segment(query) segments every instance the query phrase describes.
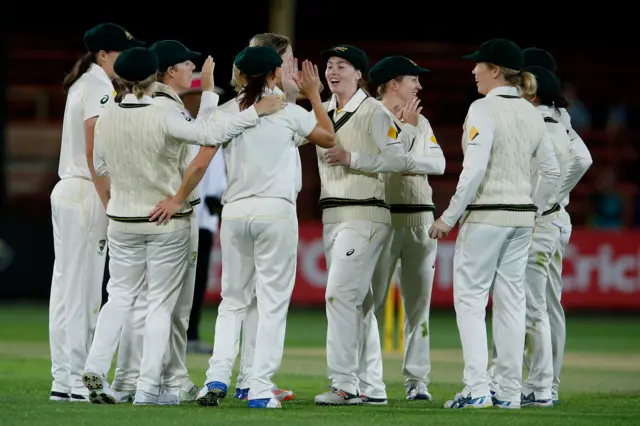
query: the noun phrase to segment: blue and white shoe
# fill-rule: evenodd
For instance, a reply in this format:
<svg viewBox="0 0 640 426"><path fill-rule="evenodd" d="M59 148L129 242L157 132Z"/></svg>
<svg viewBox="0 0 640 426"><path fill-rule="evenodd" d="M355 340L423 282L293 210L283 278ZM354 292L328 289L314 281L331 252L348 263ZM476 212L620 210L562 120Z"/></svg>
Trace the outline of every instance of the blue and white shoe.
<svg viewBox="0 0 640 426"><path fill-rule="evenodd" d="M225 397L227 393L227 385L221 382L212 382L206 383L204 387L198 392L198 396L196 397L196 401L199 405L208 406L219 406L219 401Z"/></svg>
<svg viewBox="0 0 640 426"><path fill-rule="evenodd" d="M444 404L444 408L457 409L476 409L489 408L493 407L492 399L491 395L482 396L480 397L472 398L470 393L466 395L462 393L457 393L454 397L454 399L448 401Z"/></svg>
<svg viewBox="0 0 640 426"><path fill-rule="evenodd" d="M248 398L249 388L246 388L242 389L236 388L234 395L234 398L242 400L247 400Z"/></svg>
<svg viewBox="0 0 640 426"><path fill-rule="evenodd" d="M518 402L503 401L498 399L494 396L490 397L492 398L493 407L497 408L506 409L520 409L520 403Z"/></svg>
<svg viewBox="0 0 640 426"><path fill-rule="evenodd" d="M249 400L248 404L248 408L281 408L281 404L279 400L274 397L269 398L255 399Z"/></svg>
<svg viewBox="0 0 640 426"><path fill-rule="evenodd" d="M521 394L521 398L520 405L522 407L552 407L554 402L550 399L536 399L533 391L529 395Z"/></svg>

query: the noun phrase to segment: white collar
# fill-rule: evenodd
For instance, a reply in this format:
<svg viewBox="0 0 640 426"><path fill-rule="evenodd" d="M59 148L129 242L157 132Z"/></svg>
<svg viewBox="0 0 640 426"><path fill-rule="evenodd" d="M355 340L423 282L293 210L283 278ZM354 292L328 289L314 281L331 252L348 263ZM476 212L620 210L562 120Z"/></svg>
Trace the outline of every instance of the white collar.
<svg viewBox="0 0 640 426"><path fill-rule="evenodd" d="M535 108L545 117L551 117L553 118L555 114L555 108L544 105L540 105Z"/></svg>
<svg viewBox="0 0 640 426"><path fill-rule="evenodd" d="M112 86L112 84L111 80L107 74L102 67L94 63L92 63L88 71L88 73L94 75L105 82Z"/></svg>
<svg viewBox="0 0 640 426"><path fill-rule="evenodd" d="M486 96L488 97L491 96L505 95L516 96L520 97L519 96L518 88L517 87L509 86L501 86L493 88Z"/></svg>
<svg viewBox="0 0 640 426"><path fill-rule="evenodd" d="M138 99L134 94L130 93L129 93L124 96L124 97L121 103L124 104L152 104L153 102L153 98L147 95L143 95L142 99Z"/></svg>
<svg viewBox="0 0 640 426"><path fill-rule="evenodd" d="M354 112L368 96L362 89L358 89L358 90L351 98L344 107L337 112ZM333 110L337 110L337 99L336 95L332 95L326 112L330 112Z"/></svg>
<svg viewBox="0 0 640 426"><path fill-rule="evenodd" d="M171 98L182 106L184 106L184 105L181 99L173 89L169 86L163 83L159 82L155 82L153 86L153 92L160 92L165 94L171 97Z"/></svg>

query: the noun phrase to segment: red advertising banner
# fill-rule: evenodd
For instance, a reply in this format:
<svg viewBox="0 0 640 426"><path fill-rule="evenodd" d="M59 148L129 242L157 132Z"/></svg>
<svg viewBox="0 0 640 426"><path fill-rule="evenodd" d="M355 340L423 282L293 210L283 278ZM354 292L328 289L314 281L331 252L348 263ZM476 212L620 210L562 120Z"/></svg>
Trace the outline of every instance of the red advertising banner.
<svg viewBox="0 0 640 426"><path fill-rule="evenodd" d="M570 243L565 256L563 270L564 283L563 304L565 308L596 309L640 309L640 231L608 231L575 229L572 233ZM301 306L323 306L327 273L322 240L322 226L319 222L300 223L297 276L296 284L292 298L292 305ZM432 307L453 307L452 287L452 271L454 248L456 233L452 232L447 238L439 242L432 299ZM219 241L216 241L212 252L210 281L207 296L207 301L214 302L220 301L220 278L221 270Z"/></svg>

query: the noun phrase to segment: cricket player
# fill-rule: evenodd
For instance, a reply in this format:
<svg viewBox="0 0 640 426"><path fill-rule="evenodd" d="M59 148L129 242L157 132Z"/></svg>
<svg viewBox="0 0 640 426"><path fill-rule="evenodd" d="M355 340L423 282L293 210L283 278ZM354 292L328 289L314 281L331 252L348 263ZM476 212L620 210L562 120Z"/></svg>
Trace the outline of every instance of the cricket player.
<svg viewBox="0 0 640 426"><path fill-rule="evenodd" d="M189 265L185 279L172 319L170 351L166 354L163 384L166 391L178 395L181 401L194 401L199 389L189 380L186 363L187 330L194 293L196 266L198 251L198 219L195 213L190 216L191 222L189 244ZM158 58L160 71L153 89L154 103L178 111L183 114L189 114L177 93L190 89L194 67L193 61L200 56L199 52L190 51L180 42L173 40L155 42L150 48ZM144 334L146 311L146 293L143 288L122 331L115 377L112 386L115 393L117 402L127 402L133 398L139 373L142 354L142 338ZM193 178L199 181L203 176L217 149L213 147L195 147L183 145L180 153L181 159L180 164L185 165L194 162L196 172L194 176L185 176L185 179ZM189 203L193 207L201 202L197 189L189 195Z"/></svg>
<svg viewBox="0 0 640 426"><path fill-rule="evenodd" d="M310 100L315 117L299 106L289 103L283 112L263 120L253 129L249 130L224 147L228 176L228 186L223 197L222 223L220 232L222 259L222 301L219 307L215 333L214 349L206 375L205 385L198 395L197 402L202 405L215 406L226 395L237 353L243 318L255 295L258 306L258 324L254 359L250 370L248 408L280 408L280 402L274 395L272 378L279 368L283 352L287 312L295 280L298 233L296 210L296 183L297 165L295 153L295 134L327 149L335 144L335 135L329 118L322 105L318 89L319 77L316 67L306 60L303 64L302 80L298 80L300 92ZM241 114L263 95L272 92L276 84L276 71L283 63L281 56L271 47L257 46L244 48L233 62L243 75L245 86L239 95Z"/></svg>
<svg viewBox="0 0 640 426"><path fill-rule="evenodd" d="M283 64L276 72L276 85L273 90L275 94L283 96L286 101L295 102L299 95L299 90L293 78L298 72L297 61L294 60L292 47L289 39L285 36L272 33L263 33L253 36L248 46L260 46L273 47L283 60ZM247 400L249 392L248 381L254 357L258 318L257 303L254 296L254 301L249 308L243 320L240 362L234 397L238 399ZM245 82L238 69L234 64L231 84L238 94L242 91ZM273 394L281 401L288 401L293 399L295 395L292 390L282 389L274 385ZM298 147L294 147L297 167L296 193L300 192L302 185L301 162ZM239 97L235 97L220 107L230 113L239 113Z"/></svg>
<svg viewBox="0 0 640 426"><path fill-rule="evenodd" d="M371 82L378 86L378 94L383 104L393 115L394 123L400 130L400 135L408 136L406 151L427 161L429 166L424 175L410 172L387 174L385 201L390 205L393 234L384 248L374 273L373 284L374 308L379 322L382 315L391 280L399 260L401 266L400 279L402 298L406 313L404 326L405 340L403 370L407 400L432 400L428 388L430 367L429 324L429 311L435 268L437 241L429 238L428 229L434 221L433 213L435 209L432 199L432 189L429 184L427 174L442 175L445 168L445 158L428 120L421 114L417 94L422 88L418 77L429 72L408 58L400 56L389 56L373 66L369 74ZM361 376L382 376L382 360L369 357L366 341L361 358L365 364L360 366ZM378 329L372 329L366 333L379 333ZM365 377L364 382L372 381Z"/></svg>
<svg viewBox="0 0 640 426"><path fill-rule="evenodd" d="M462 142L464 156L463 169L454 195L447 209L428 231L432 238L443 238L460 221L454 259L454 303L465 365L463 376L464 389L445 404L445 408L482 408L494 406L501 408L520 408L520 393L522 382L522 351L524 346L526 309L524 280L527 257L536 216L542 213L556 186L560 173L552 143L547 135L542 117L532 104L520 97L520 91L529 92L536 89L535 76L523 71L524 61L520 47L505 39L493 39L482 44L476 52L464 57L477 62L473 71L479 93L485 96L471 104L465 121ZM487 371L488 358L485 311L491 286L493 286L493 327L498 358L495 370L496 393L492 400ZM540 179L534 189L531 183L531 169L538 168Z"/></svg>
<svg viewBox="0 0 640 426"><path fill-rule="evenodd" d="M572 188L562 185L566 181L570 140L564 126L553 118L554 102L560 97L560 82L552 72L542 67L533 66L524 68L536 77L537 88L535 93L522 93L522 97L531 101L543 116L548 134L553 144L560 170L560 178L554 192L541 216L536 219L525 275L525 282L527 313L526 318L526 333L527 343L525 350L528 356L525 360L528 376L522 387L521 406L552 407L551 397L553 376L552 349L550 329L546 298L550 262L559 243L561 230L559 225L561 209L559 201L565 197ZM532 186L538 181L538 172L532 173Z"/></svg>
<svg viewBox="0 0 640 426"><path fill-rule="evenodd" d="M282 100L272 97L235 116L213 111L218 100L213 83L213 59L208 57L203 67L203 99L196 121L176 109L154 104L151 97L158 67L158 58L152 50L141 48L133 48L123 52L115 62L114 70L131 92L120 103L107 109L96 125L95 165L99 175L110 177L112 195L108 202L110 261L109 299L100 312L93 343L85 366L83 381L91 393L89 398L96 403L115 403L115 398L106 378L120 335L123 324L143 286L147 285L147 312L141 365L134 401L134 405L179 404L178 398L170 392L160 392L165 357L170 339L171 320L188 267L190 222L192 210L186 199L198 183L188 179L185 185L181 171L182 143L215 146L227 141L258 123L260 115L275 112L283 107ZM172 201L158 208L157 204L169 195Z"/></svg>
<svg viewBox="0 0 640 426"><path fill-rule="evenodd" d="M87 52L74 66L72 70L65 78L63 86L67 96L62 128L62 138L58 174L61 180L55 186L51 194L52 221L55 257L52 279L49 314L49 333L53 382L51 388L50 401L88 401L88 394L81 378L102 298L102 286L107 248L107 221L105 213L109 184L108 179L97 177L93 165L94 129L98 117L114 98L113 71L114 63L120 52L134 46L145 45L120 26L105 22L87 31L83 37Z"/></svg>
<svg viewBox="0 0 640 426"><path fill-rule="evenodd" d="M572 127L565 100L558 98L554 103L554 108L549 109L553 118L563 124L570 139L569 150L569 164L567 168L565 182L561 189L565 195L559 201L561 209L558 213L560 220L555 223L560 227L560 239L550 261L546 299L551 335L553 371L552 400L555 405L559 400L558 391L566 337L566 327L564 311L561 304L561 295L563 286L562 275L562 264L565 252L570 238L572 226L570 216L566 210L569 200L569 194L571 190L582 178L593 162L591 155L585 143ZM542 49L532 47L523 51L526 66L541 66L552 72L556 72L556 61L550 53ZM531 348L532 354L536 352L536 348Z"/></svg>

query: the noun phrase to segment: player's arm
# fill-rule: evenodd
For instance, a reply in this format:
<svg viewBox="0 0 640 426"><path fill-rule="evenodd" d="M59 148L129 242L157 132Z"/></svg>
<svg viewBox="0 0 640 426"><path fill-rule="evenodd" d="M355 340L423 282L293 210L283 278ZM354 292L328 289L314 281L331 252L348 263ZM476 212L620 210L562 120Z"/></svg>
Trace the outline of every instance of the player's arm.
<svg viewBox="0 0 640 426"><path fill-rule="evenodd" d="M336 143L336 137L333 124L323 106L319 93L313 93L309 98L312 106L313 114L312 114L300 107L291 108L291 110L297 130L297 134L301 137L322 148L328 149L334 147Z"/></svg>
<svg viewBox="0 0 640 426"><path fill-rule="evenodd" d="M97 176L94 166L94 139L96 124L98 117L109 103L111 94L103 87L95 87L91 85L87 85L83 94L83 104L85 147L85 156L92 181L105 209L109 198L109 191L110 185L108 176Z"/></svg>
<svg viewBox="0 0 640 426"><path fill-rule="evenodd" d="M569 142L569 157L567 171L563 182L561 183L558 200L563 200L571 192L593 163L592 157L586 145L580 136L577 136Z"/></svg>
<svg viewBox="0 0 640 426"><path fill-rule="evenodd" d="M464 134L467 144L463 162L463 168L459 178L455 193L451 199L448 207L439 219L449 227L453 227L460 218L475 195L485 175L490 157L495 130L493 123L481 104L472 104L469 110Z"/></svg>
<svg viewBox="0 0 640 426"><path fill-rule="evenodd" d="M101 198L103 205L106 211L108 202L110 199L110 183L108 179L108 169L106 163L102 157L101 153L100 134L100 126L96 125L96 128L94 132L93 160L90 162L93 166L94 173L96 174L96 181L101 182L106 181L106 189Z"/></svg>
<svg viewBox="0 0 640 426"><path fill-rule="evenodd" d="M561 172L553 144L547 132L545 131L538 147L534 154L537 159L537 163L539 178L535 189L532 194L533 203L537 206L538 210L537 215L542 214L549 200L557 189L557 185Z"/></svg>

